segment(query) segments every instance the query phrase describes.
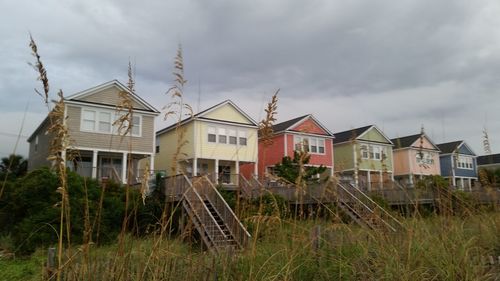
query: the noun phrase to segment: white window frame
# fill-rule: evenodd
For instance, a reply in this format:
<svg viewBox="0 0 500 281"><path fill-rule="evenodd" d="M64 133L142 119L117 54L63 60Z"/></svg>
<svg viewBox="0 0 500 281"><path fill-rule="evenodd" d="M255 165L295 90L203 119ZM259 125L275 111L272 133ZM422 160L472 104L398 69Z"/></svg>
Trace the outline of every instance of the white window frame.
<svg viewBox="0 0 500 281"><path fill-rule="evenodd" d="M114 111L109 109L101 109L93 108L81 107L80 131L85 132L89 132L103 134L110 134L117 135L119 134L118 129L119 125L113 125L120 116L119 112ZM133 126L129 133L134 137L142 137L142 132L143 116L140 114L133 113L132 118L139 118L139 126L138 133L133 133ZM94 130L85 129L84 125L85 121L92 121L89 119L85 119L85 112L93 112L94 116ZM108 131L104 131L100 130L100 123L103 122L108 123L108 120L101 121L101 113L109 114L110 130Z"/></svg>
<svg viewBox="0 0 500 281"><path fill-rule="evenodd" d="M474 166L472 157L471 156L459 155L457 158L457 167L461 169L469 170L473 170Z"/></svg>
<svg viewBox="0 0 500 281"><path fill-rule="evenodd" d="M318 155L325 155L326 153L326 142L324 138L320 138L307 136L302 136L294 135L293 141L294 140L293 146L294 150L298 150L302 151L306 150L309 154ZM323 152L319 152L320 144L321 142L323 145ZM316 144L316 152L312 151L313 144Z"/></svg>
<svg viewBox="0 0 500 281"><path fill-rule="evenodd" d="M217 128L213 126L208 126L207 129L207 142L210 143L217 143ZM210 135L213 135L215 139L212 142L210 139Z"/></svg>

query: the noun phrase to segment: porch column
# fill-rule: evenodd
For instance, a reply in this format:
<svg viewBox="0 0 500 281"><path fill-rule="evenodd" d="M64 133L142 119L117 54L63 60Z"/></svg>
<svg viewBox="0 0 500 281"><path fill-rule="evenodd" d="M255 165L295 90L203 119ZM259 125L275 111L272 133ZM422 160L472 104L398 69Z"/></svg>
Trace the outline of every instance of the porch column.
<svg viewBox="0 0 500 281"><path fill-rule="evenodd" d="M472 191L472 179L470 178L468 179L469 185L469 191Z"/></svg>
<svg viewBox="0 0 500 281"><path fill-rule="evenodd" d="M121 175L122 181L125 185L127 182L127 153L125 152L123 153L122 154L122 168Z"/></svg>
<svg viewBox="0 0 500 281"><path fill-rule="evenodd" d="M213 165L215 165L214 169L215 173L214 171L215 174L214 179L216 184L218 183L219 173L219 160L217 159L215 159L215 164Z"/></svg>
<svg viewBox="0 0 500 281"><path fill-rule="evenodd" d="M97 164L98 152L97 150L93 150L92 165L92 172L91 177L94 179L98 178L97 177Z"/></svg>
<svg viewBox="0 0 500 281"><path fill-rule="evenodd" d="M382 171L379 171L379 175L380 179L379 177L380 185L380 189L383 189L383 184L384 182L383 175Z"/></svg>
<svg viewBox="0 0 500 281"><path fill-rule="evenodd" d="M236 175L235 184L238 185L239 185L239 174L240 172L239 167L240 169L239 165L239 161L237 160L235 163L235 169Z"/></svg>
<svg viewBox="0 0 500 281"><path fill-rule="evenodd" d="M413 185L413 176L410 172L409 179L409 183L412 187Z"/></svg>
<svg viewBox="0 0 500 281"><path fill-rule="evenodd" d="M370 191L371 191L371 171L367 171L367 190Z"/></svg>
<svg viewBox="0 0 500 281"><path fill-rule="evenodd" d="M254 165L254 176L257 177L258 177L258 162L255 162Z"/></svg>
<svg viewBox="0 0 500 281"><path fill-rule="evenodd" d="M154 158L155 160L154 156L155 158L154 154L150 154L149 157L150 155L150 165L149 165L151 173L153 170L154 172Z"/></svg>
<svg viewBox="0 0 500 281"><path fill-rule="evenodd" d="M198 166L197 163L197 158L195 158L197 157L193 158L193 164L192 162L193 168L192 166L193 175L192 175L193 177L198 175L197 166Z"/></svg>

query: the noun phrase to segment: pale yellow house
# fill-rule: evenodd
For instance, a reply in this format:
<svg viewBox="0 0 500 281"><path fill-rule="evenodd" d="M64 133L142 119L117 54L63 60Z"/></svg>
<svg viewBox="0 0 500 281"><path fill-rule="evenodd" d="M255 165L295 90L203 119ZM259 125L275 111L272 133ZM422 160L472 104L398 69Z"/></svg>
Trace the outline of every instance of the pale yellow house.
<svg viewBox="0 0 500 281"><path fill-rule="evenodd" d="M258 145L258 124L229 99L194 115L180 122L179 126L175 124L156 132L155 170L165 170L169 176L181 173L191 176L196 175L209 175L212 180L224 184L237 184L240 167L251 165L255 168L253 173L257 174ZM178 159L176 165L174 160Z"/></svg>

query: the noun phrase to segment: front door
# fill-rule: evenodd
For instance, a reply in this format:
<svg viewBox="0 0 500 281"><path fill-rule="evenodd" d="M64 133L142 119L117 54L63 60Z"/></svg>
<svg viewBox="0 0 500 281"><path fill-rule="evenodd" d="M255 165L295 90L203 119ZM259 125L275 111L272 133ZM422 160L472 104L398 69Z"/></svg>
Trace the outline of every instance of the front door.
<svg viewBox="0 0 500 281"><path fill-rule="evenodd" d="M219 173L219 182L225 184L231 183L231 167L229 166L223 165L219 165L218 169Z"/></svg>

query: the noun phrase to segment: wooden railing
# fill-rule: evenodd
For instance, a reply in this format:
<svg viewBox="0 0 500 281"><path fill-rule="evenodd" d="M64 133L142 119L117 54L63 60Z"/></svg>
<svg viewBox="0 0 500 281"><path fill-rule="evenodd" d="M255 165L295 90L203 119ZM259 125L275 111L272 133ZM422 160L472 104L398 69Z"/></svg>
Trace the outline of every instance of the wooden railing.
<svg viewBox="0 0 500 281"><path fill-rule="evenodd" d="M193 178L193 186L198 192L204 198L208 199L217 211L219 215L223 220L233 237L240 247L244 248L247 244L250 235L229 206L217 190L209 178L205 176Z"/></svg>
<svg viewBox="0 0 500 281"><path fill-rule="evenodd" d="M219 253L219 249L218 246L224 246L224 242L227 240L223 231L209 210L204 202L204 200L195 187L191 187L186 189L183 196L186 209L193 219L194 224L208 248L210 250ZM184 176L184 181L191 186L189 180Z"/></svg>
<svg viewBox="0 0 500 281"><path fill-rule="evenodd" d="M381 222L393 231L403 228L403 225L393 216L382 207L375 202L368 196L365 193L351 185L350 183L346 182L336 182L336 194L339 200L346 203L352 202L356 204L360 204L368 209L375 215L380 218Z"/></svg>
<svg viewBox="0 0 500 281"><path fill-rule="evenodd" d="M187 178L186 176L181 174L182 175L179 175L167 177L162 178L162 183L164 187L164 193L167 198L175 200L180 200L185 191L191 187L191 183L190 182Z"/></svg>

